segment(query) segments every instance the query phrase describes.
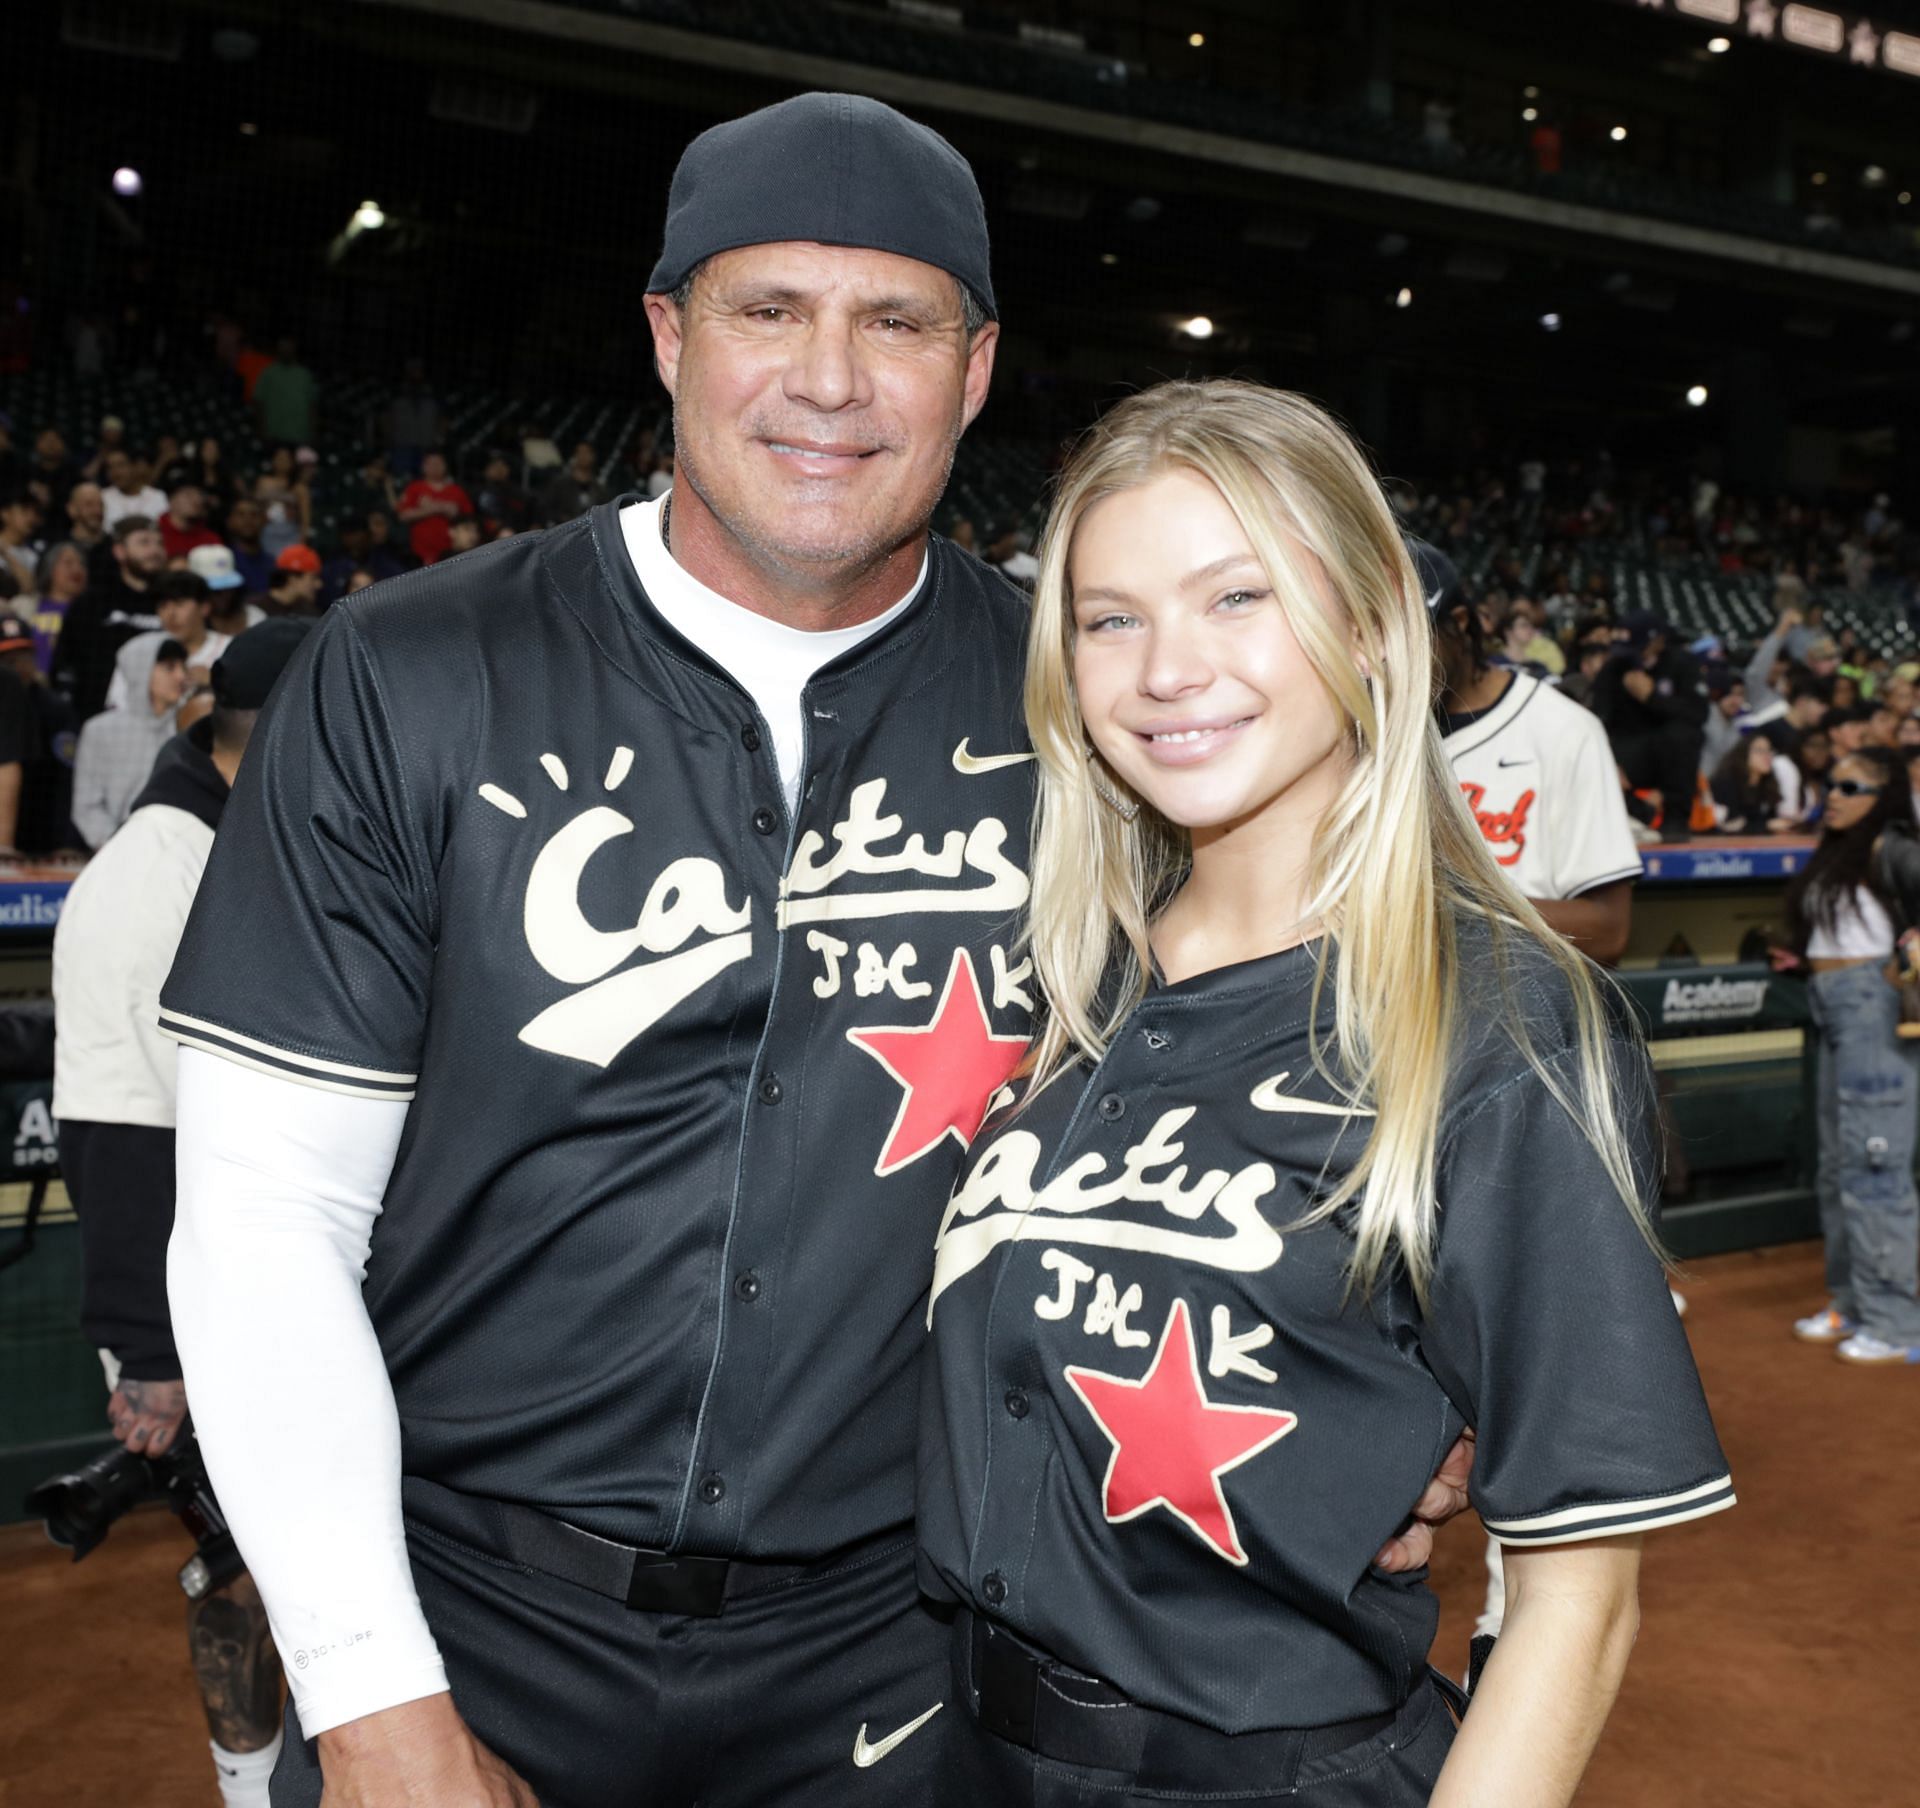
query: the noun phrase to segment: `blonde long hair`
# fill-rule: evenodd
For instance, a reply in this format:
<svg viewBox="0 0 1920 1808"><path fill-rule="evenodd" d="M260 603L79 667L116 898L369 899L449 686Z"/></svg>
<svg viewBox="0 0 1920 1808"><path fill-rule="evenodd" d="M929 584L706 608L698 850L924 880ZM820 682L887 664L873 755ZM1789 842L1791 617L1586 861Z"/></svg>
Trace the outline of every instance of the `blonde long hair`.
<svg viewBox="0 0 1920 1808"><path fill-rule="evenodd" d="M1422 1300L1433 1270L1439 1120L1454 1053L1459 970L1455 912L1483 916L1493 928L1496 967L1506 934L1537 943L1567 981L1577 1019L1577 1084L1566 1088L1533 1048L1518 1004L1507 1014L1514 1041L1591 1142L1626 1206L1653 1242L1619 1125L1598 972L1556 935L1498 871L1445 760L1433 719L1433 632L1417 574L1379 483L1358 446L1326 412L1300 396L1239 381L1169 382L1119 403L1086 435L1063 473L1040 554L1024 701L1041 774L1027 941L1050 1009L1028 1067L1042 1086L1082 1054L1097 1060L1148 986L1150 921L1177 888L1191 857L1187 835L1125 790L1087 741L1073 679L1074 623L1068 568L1075 531L1093 504L1172 470L1208 479L1232 509L1266 571L1293 633L1347 721L1355 752L1345 784L1318 826L1310 855L1307 918L1325 923L1313 996L1318 1001L1337 945L1337 1074L1314 1045L1315 1068L1374 1120L1360 1158L1303 1222L1317 1222L1357 1200L1352 1275L1366 1289L1397 1255ZM1288 549L1287 535L1315 560L1338 606L1330 612ZM1129 820L1113 803L1140 806Z"/></svg>

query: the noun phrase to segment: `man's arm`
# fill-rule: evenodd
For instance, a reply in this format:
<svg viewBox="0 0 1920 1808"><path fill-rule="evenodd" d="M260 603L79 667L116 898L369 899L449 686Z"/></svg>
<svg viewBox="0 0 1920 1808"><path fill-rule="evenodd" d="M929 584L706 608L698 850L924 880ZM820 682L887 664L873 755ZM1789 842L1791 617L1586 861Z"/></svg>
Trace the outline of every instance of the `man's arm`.
<svg viewBox="0 0 1920 1808"><path fill-rule="evenodd" d="M1744 671L1744 686L1750 712L1759 710L1779 700L1770 682L1770 674L1788 635L1801 619L1797 612L1790 611L1783 615L1774 629L1758 646Z"/></svg>
<svg viewBox="0 0 1920 1808"><path fill-rule="evenodd" d="M1633 881L1625 878L1596 888L1577 897L1557 900L1533 899L1533 904L1550 927L1603 967L1615 965L1625 952L1631 930Z"/></svg>
<svg viewBox="0 0 1920 1808"><path fill-rule="evenodd" d="M532 1808L533 1794L470 1734L447 1697L444 1668L414 1593L401 1520L399 1424L392 1389L360 1292L370 1240L406 1115L403 1102L351 1098L252 1071L189 1047L180 1051L177 1142L178 1205L168 1273L175 1328L207 1467L269 1614L305 1732L318 1737L330 1808L457 1804L462 1808Z"/></svg>

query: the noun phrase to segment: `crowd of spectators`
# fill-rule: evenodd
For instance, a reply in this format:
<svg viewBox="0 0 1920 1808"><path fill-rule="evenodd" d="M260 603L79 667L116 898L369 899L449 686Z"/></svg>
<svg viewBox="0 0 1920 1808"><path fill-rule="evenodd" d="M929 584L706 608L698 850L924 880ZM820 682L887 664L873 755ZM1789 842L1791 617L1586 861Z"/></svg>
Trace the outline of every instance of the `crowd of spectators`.
<svg viewBox="0 0 1920 1808"><path fill-rule="evenodd" d="M616 468L602 471L596 446L584 439L564 453L536 422L501 443L452 454L442 445L449 426L418 362L411 364L384 415L355 434L385 442L352 472L344 502L323 525L315 503L320 390L289 339L248 375L257 445L231 448L210 434L135 442L120 416L106 414L77 448L60 426L0 419L0 852L41 857L96 850L124 818L159 745L208 710L212 666L236 633L270 616L311 616L368 585L507 536L567 520L628 487L657 495L672 483L672 451L643 431Z"/></svg>
<svg viewBox="0 0 1920 1808"><path fill-rule="evenodd" d="M410 362L384 410L339 435L359 443L322 519L315 502L322 395L290 339L242 372L257 437L244 445L162 433L140 444L108 413L77 448L57 424L0 422L0 849L37 857L96 849L121 821L157 746L207 709L211 667L235 634L262 618L313 615L365 586L499 538L566 521L626 489L659 495L673 480L665 423L637 434L611 470L588 439L564 450L535 422L493 442L449 451L450 423L420 362ZM1644 832L1804 833L1819 817L1828 767L1855 744L1920 748L1920 539L1881 494L1855 507L1731 491L1709 477L1678 486L1623 477L1604 456L1554 468L1538 458L1424 487L1396 480L1389 488L1407 531L1442 547L1463 571L1495 660L1544 676L1606 723L1631 811ZM1763 583L1778 624L1755 647L1736 647L1616 604L1605 553L1624 549L1639 559ZM1885 597L1914 657L1863 647L1852 627L1825 628L1820 596L1873 590ZM952 536L1017 582L1030 585L1038 569L1020 522L953 520Z"/></svg>

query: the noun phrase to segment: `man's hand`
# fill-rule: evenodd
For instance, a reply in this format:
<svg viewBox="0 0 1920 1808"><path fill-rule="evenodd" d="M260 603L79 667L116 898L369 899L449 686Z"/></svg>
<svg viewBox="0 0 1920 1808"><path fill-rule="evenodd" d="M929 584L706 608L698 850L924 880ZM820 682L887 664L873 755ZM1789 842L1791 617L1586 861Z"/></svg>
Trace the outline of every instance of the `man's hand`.
<svg viewBox="0 0 1920 1808"><path fill-rule="evenodd" d="M1635 669L1625 673L1623 677L1623 685L1627 692L1638 701L1645 702L1653 693L1655 687L1653 678L1646 670Z"/></svg>
<svg viewBox="0 0 1920 1808"><path fill-rule="evenodd" d="M318 1748L324 1780L321 1808L539 1808L531 1786L478 1740L457 1713L450 1695L442 1693L374 1713L318 1735Z"/></svg>
<svg viewBox="0 0 1920 1808"><path fill-rule="evenodd" d="M187 1412L186 1390L182 1381L137 1380L123 1377L110 1398L107 1413L114 1436L135 1454L158 1458L175 1443Z"/></svg>
<svg viewBox="0 0 1920 1808"><path fill-rule="evenodd" d="M1468 1428L1450 1450L1413 1509L1408 1526L1379 1550L1373 1566L1393 1574L1427 1565L1432 1555L1434 1530L1465 1510L1469 1504L1467 1489L1473 1463L1475 1432Z"/></svg>
<svg viewBox="0 0 1920 1808"><path fill-rule="evenodd" d="M1787 632L1801 625L1805 618L1798 608L1790 607L1782 612L1776 625L1776 632Z"/></svg>

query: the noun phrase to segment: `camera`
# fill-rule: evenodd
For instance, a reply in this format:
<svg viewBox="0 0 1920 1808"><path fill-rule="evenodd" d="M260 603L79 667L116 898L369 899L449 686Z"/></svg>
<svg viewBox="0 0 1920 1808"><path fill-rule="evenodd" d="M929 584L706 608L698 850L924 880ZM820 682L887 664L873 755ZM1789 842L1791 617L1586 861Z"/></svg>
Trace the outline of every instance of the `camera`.
<svg viewBox="0 0 1920 1808"><path fill-rule="evenodd" d="M25 1496L25 1512L44 1521L50 1541L73 1551L76 1563L97 1548L117 1521L135 1507L152 1500L163 1501L196 1539L196 1551L178 1575L182 1590L195 1602L219 1590L242 1574L245 1568L213 1491L195 1436L188 1429L173 1448L160 1457L145 1457L118 1445L73 1471L44 1480Z"/></svg>

